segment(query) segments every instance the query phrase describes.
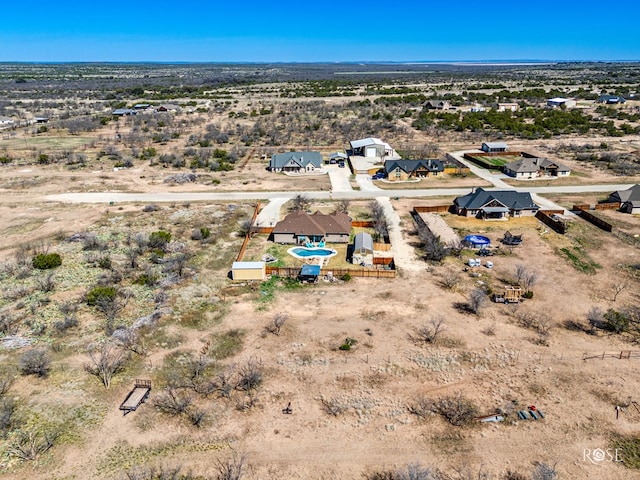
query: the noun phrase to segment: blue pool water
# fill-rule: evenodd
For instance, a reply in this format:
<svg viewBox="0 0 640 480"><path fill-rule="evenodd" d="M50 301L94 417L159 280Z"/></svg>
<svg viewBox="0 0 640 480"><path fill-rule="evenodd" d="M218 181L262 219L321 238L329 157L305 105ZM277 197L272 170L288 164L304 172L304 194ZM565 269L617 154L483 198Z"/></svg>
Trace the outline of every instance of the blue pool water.
<svg viewBox="0 0 640 480"><path fill-rule="evenodd" d="M290 250L291 253L300 257L312 257L316 256L323 257L333 256L336 252L333 250L316 248L314 249L310 249L301 247L297 247Z"/></svg>

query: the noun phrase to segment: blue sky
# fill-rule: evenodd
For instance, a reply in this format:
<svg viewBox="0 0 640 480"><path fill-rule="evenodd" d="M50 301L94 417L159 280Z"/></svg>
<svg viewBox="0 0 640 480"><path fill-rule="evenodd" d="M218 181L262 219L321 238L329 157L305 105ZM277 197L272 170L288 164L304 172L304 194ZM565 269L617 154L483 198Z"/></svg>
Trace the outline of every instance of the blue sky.
<svg viewBox="0 0 640 480"><path fill-rule="evenodd" d="M312 2L283 0L254 2L186 0L144 2L116 0L106 2L31 0L22 2L4 2L0 9L0 61L143 61L244 62L394 61L532 59L545 60L640 60L640 37L633 26L640 18L640 1L623 0L611 4L611 9L576 0L543 0L536 2L461 0L457 2L431 1L380 2L355 0Z"/></svg>

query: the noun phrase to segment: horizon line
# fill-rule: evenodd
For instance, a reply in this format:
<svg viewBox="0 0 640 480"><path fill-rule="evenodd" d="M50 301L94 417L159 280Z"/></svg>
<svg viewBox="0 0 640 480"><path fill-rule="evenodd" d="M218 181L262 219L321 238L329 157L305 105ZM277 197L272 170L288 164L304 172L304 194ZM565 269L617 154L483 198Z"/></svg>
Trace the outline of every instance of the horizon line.
<svg viewBox="0 0 640 480"><path fill-rule="evenodd" d="M91 60L0 60L0 64L163 64L167 65L228 64L244 65L289 64L322 64L349 65L353 64L374 65L422 65L439 64L476 66L480 65L495 66L538 64L579 63L640 63L640 59L623 59L609 60L585 59L474 59L466 60L406 60L402 61L390 60L339 60L296 61L274 60L247 61L237 60L230 61L212 60Z"/></svg>

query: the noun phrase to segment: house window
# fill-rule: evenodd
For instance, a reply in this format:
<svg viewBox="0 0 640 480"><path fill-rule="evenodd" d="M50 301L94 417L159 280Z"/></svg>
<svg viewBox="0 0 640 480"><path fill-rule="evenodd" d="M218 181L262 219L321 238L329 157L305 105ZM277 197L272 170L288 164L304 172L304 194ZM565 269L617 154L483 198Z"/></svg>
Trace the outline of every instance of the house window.
<svg viewBox="0 0 640 480"><path fill-rule="evenodd" d="M395 175L397 179L401 178L401 172L400 168L396 168Z"/></svg>

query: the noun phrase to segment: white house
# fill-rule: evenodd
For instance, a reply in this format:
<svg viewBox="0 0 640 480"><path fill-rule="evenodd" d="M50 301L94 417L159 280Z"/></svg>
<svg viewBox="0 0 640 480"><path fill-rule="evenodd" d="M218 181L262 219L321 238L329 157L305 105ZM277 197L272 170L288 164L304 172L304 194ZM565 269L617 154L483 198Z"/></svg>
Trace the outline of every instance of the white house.
<svg viewBox="0 0 640 480"><path fill-rule="evenodd" d="M574 108L577 104L576 100L560 97L556 97L547 100L546 105L553 108Z"/></svg>
<svg viewBox="0 0 640 480"><path fill-rule="evenodd" d="M356 140L350 142L351 150L351 155L355 156L387 158L399 158L394 149L387 143L377 138L370 137L362 139Z"/></svg>

